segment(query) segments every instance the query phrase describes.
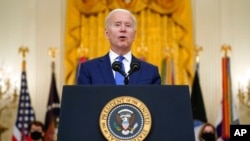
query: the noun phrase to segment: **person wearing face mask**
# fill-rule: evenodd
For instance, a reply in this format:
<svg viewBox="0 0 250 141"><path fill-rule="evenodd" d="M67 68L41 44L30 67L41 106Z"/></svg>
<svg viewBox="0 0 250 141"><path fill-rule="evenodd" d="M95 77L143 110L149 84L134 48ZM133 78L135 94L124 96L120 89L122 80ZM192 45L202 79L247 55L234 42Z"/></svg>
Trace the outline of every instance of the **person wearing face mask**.
<svg viewBox="0 0 250 141"><path fill-rule="evenodd" d="M118 9L113 10L107 15L105 23L105 33L106 37L109 42L110 46L109 52L102 56L88 61L81 64L77 76L77 84L80 85L142 85L140 84L149 85L161 85L161 80L157 65L156 66L141 60L137 58L132 54L131 49L136 36L136 19L134 15L129 11L125 9ZM121 63L119 70L122 70L120 74L114 69L112 64L118 61ZM120 77L121 73L123 76Z"/></svg>
<svg viewBox="0 0 250 141"><path fill-rule="evenodd" d="M43 123L39 121L34 121L30 123L29 126L29 136L27 140L28 141L44 141L45 128Z"/></svg>
<svg viewBox="0 0 250 141"><path fill-rule="evenodd" d="M200 130L199 137L199 141L217 141L217 135L215 127L211 124L209 123L205 123Z"/></svg>

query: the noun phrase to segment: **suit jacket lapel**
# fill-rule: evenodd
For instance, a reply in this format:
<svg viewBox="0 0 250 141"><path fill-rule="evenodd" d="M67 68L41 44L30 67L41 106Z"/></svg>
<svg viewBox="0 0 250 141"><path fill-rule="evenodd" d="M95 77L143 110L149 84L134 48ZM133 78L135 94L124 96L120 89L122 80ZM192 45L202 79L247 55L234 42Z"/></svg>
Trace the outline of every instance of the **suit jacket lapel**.
<svg viewBox="0 0 250 141"><path fill-rule="evenodd" d="M140 76L142 71L141 72L142 68L142 65L141 67L138 71L134 72L130 77L129 75L129 84L138 84ZM132 62L135 61L140 62L142 61L136 58L136 57L132 55Z"/></svg>
<svg viewBox="0 0 250 141"><path fill-rule="evenodd" d="M106 84L115 84L115 82L112 69L110 61L109 54L107 53L106 55L100 58L99 64L99 68L101 71L103 77Z"/></svg>

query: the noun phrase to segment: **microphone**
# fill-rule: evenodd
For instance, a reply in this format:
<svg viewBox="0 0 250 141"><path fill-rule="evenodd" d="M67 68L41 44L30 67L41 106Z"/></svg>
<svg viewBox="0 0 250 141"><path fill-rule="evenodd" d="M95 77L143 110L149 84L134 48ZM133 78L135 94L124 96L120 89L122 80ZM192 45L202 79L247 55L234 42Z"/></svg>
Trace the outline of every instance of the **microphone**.
<svg viewBox="0 0 250 141"><path fill-rule="evenodd" d="M126 76L126 73L122 70L122 66L121 62L117 61L115 61L112 65L112 69L115 71L117 71L124 76Z"/></svg>
<svg viewBox="0 0 250 141"><path fill-rule="evenodd" d="M131 62L130 67L130 71L129 69L128 76L129 76L133 73L139 70L140 68L140 63L136 61L132 61L134 62Z"/></svg>
<svg viewBox="0 0 250 141"><path fill-rule="evenodd" d="M123 75L125 79L124 80L124 84L127 85L128 83L128 79L131 74L132 76L132 74L140 69L140 63L136 61L131 62L130 67L130 69L127 75L122 69L122 65L121 62L117 61L115 61L114 63L113 61L112 68L113 70L118 72Z"/></svg>

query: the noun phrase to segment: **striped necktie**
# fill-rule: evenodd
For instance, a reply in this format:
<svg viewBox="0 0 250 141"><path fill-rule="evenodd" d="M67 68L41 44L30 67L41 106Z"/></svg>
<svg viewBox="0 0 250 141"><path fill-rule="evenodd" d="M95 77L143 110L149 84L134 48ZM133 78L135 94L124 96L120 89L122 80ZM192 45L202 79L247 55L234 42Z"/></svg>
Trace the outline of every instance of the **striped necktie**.
<svg viewBox="0 0 250 141"><path fill-rule="evenodd" d="M117 71L115 71L115 77L116 85L124 85L124 76L120 73ZM123 61L124 57L123 56L119 56L118 58L117 56L118 61L120 62L122 66L122 69L124 72L125 68L124 70L124 65L122 61Z"/></svg>

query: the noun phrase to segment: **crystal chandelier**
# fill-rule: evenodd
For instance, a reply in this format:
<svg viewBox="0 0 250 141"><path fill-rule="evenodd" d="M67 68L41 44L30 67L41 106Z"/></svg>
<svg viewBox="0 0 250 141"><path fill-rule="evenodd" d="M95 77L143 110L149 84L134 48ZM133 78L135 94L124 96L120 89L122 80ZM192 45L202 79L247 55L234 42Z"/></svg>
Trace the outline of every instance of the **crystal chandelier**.
<svg viewBox="0 0 250 141"><path fill-rule="evenodd" d="M238 92L239 102L244 105L248 107L249 109L250 107L250 81L247 86L247 90L245 91L241 89L238 90Z"/></svg>
<svg viewBox="0 0 250 141"><path fill-rule="evenodd" d="M249 109L250 107L250 68L249 70L248 68L247 73L243 78L245 79L241 79L239 82L238 96L239 100L240 103L248 107ZM246 84L242 86L241 84L243 84L241 83Z"/></svg>
<svg viewBox="0 0 250 141"><path fill-rule="evenodd" d="M13 79L10 78L11 67L0 66L0 118L2 117L3 111L13 104L15 104L17 101L18 96L17 95L17 88L15 84ZM0 123L0 141L1 139L1 134L7 130L8 130L9 127L3 123Z"/></svg>

